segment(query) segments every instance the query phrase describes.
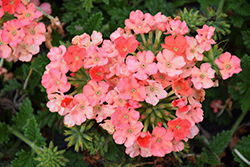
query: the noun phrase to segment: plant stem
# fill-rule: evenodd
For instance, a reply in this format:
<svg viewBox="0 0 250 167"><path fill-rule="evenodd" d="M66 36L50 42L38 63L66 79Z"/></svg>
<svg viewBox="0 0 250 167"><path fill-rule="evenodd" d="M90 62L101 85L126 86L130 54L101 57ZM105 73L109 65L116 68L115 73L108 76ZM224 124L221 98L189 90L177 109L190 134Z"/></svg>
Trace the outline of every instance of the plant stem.
<svg viewBox="0 0 250 167"><path fill-rule="evenodd" d="M4 58L2 57L0 61L0 69L2 67L4 62Z"/></svg>
<svg viewBox="0 0 250 167"><path fill-rule="evenodd" d="M25 81L23 88L24 91L27 87L30 76L31 77L33 70L32 68L31 68Z"/></svg>
<svg viewBox="0 0 250 167"><path fill-rule="evenodd" d="M216 14L216 16L218 16L220 11L222 10L224 3L225 0L220 0L220 1Z"/></svg>
<svg viewBox="0 0 250 167"><path fill-rule="evenodd" d="M55 18L47 13L37 6L36 5L36 9L40 11L41 13L42 11L42 14L51 20L55 20Z"/></svg>
<svg viewBox="0 0 250 167"><path fill-rule="evenodd" d="M39 147L36 145L35 144L35 143L29 140L22 134L18 131L11 127L8 128L11 133L12 133L21 140L31 147L35 152L40 151L44 152L42 151L44 151L43 148Z"/></svg>
<svg viewBox="0 0 250 167"><path fill-rule="evenodd" d="M234 149L234 151L241 160L245 162L248 166L250 166L250 162L236 149Z"/></svg>
<svg viewBox="0 0 250 167"><path fill-rule="evenodd" d="M233 126L231 130L231 132L232 134L230 135L233 135L241 122L244 118L248 112L248 111L244 112L243 112L237 120Z"/></svg>

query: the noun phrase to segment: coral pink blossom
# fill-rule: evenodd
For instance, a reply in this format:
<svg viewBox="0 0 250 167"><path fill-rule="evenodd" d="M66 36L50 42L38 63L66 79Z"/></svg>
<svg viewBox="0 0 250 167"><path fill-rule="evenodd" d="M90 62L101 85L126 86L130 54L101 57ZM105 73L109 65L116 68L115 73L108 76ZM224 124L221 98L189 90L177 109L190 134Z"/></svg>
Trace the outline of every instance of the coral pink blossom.
<svg viewBox="0 0 250 167"><path fill-rule="evenodd" d="M208 51L211 49L211 44L215 44L216 43L212 38L212 37L214 33L215 27L210 26L209 28L206 24L204 24L202 29L198 29L198 31L197 29L198 35L195 36L196 39L201 46L203 50Z"/></svg>
<svg viewBox="0 0 250 167"><path fill-rule="evenodd" d="M90 72L90 76L92 80L98 81L102 81L100 80L104 79L104 68L101 66L97 67L95 67L91 68L89 72Z"/></svg>
<svg viewBox="0 0 250 167"><path fill-rule="evenodd" d="M83 93L87 98L89 103L93 106L94 106L105 101L106 92L108 91L109 85L105 82L103 81L97 82L93 80L90 80L83 88Z"/></svg>
<svg viewBox="0 0 250 167"><path fill-rule="evenodd" d="M137 57L132 56L128 56L126 60L127 68L132 72L136 74L133 74L134 77L140 79L140 80L144 80L148 78L148 76L158 73L156 72L158 71L156 63L153 62L155 58L155 56L152 51L144 51L142 52L138 52L136 56Z"/></svg>
<svg viewBox="0 0 250 167"><path fill-rule="evenodd" d="M146 102L155 106L159 101L161 99L165 98L167 95L167 93L162 86L155 81L153 80L147 80L147 81L149 85L147 86L146 87L146 95L147 93L145 100Z"/></svg>
<svg viewBox="0 0 250 167"><path fill-rule="evenodd" d="M17 8L20 4L20 0L2 0L2 8L4 11L9 13L10 14L14 14Z"/></svg>
<svg viewBox="0 0 250 167"><path fill-rule="evenodd" d="M50 15L52 12L51 5L49 3L45 2L43 3L39 6L42 10Z"/></svg>
<svg viewBox="0 0 250 167"><path fill-rule="evenodd" d="M142 147L148 148L149 146L150 141L151 143L151 135L149 131L145 132L141 132L137 134L137 139L136 140L138 144Z"/></svg>
<svg viewBox="0 0 250 167"><path fill-rule="evenodd" d="M89 36L89 35L85 33L79 36L78 35L73 38L72 40L72 44L77 45L82 48L83 47L87 49L91 46L97 46L101 44L103 40L102 38L102 34L100 32L94 31L93 31L91 36Z"/></svg>
<svg viewBox="0 0 250 167"><path fill-rule="evenodd" d="M183 150L184 148L184 143L181 141L177 141L174 139L171 141L173 145L173 151L178 152Z"/></svg>
<svg viewBox="0 0 250 167"><path fill-rule="evenodd" d="M198 61L196 60L201 61L203 60L203 54L202 54L204 51L202 47L200 47L202 46L198 44L196 39L192 37L186 36L187 42L189 46L189 47L186 48L186 58L190 61L194 61L192 60Z"/></svg>
<svg viewBox="0 0 250 167"><path fill-rule="evenodd" d="M126 27L124 29L119 27L118 27L116 31L113 32L110 36L111 41L113 41L114 43L115 39L116 39L121 36L122 36L126 39L130 37L131 36L133 36L130 29Z"/></svg>
<svg viewBox="0 0 250 167"><path fill-rule="evenodd" d="M214 100L210 103L210 107L213 108L213 112L215 113L219 113L217 112L225 107L223 106L222 105L222 101L220 100Z"/></svg>
<svg viewBox="0 0 250 167"><path fill-rule="evenodd" d="M142 11L138 10L130 12L130 16L129 19L126 19L125 22L126 27L133 30L136 33L134 34L147 33L151 30L150 26L153 21L153 15L152 17L149 13L143 14Z"/></svg>
<svg viewBox="0 0 250 167"><path fill-rule="evenodd" d="M185 138L189 135L190 131L191 124L188 120L184 119L177 118L173 120L170 120L168 123L169 130L173 132L173 135L176 141L178 141Z"/></svg>
<svg viewBox="0 0 250 167"><path fill-rule="evenodd" d="M36 9L35 5L33 3L29 3L27 6L27 7L22 4L19 5L16 11L18 13L14 15L19 19L17 20L20 20L20 24L23 26L24 26L31 23L33 20L42 16L42 13Z"/></svg>
<svg viewBox="0 0 250 167"><path fill-rule="evenodd" d="M63 57L68 66L70 71L75 72L79 70L83 65L84 63L83 64L83 59L84 59L86 54L86 50L83 48L81 48L77 46L71 45L73 46L68 47L66 52L65 53Z"/></svg>
<svg viewBox="0 0 250 167"><path fill-rule="evenodd" d="M169 20L169 18L164 15L161 14L161 12L158 12L154 17L155 26L154 24L153 29L157 29L156 28L164 32L166 29L166 25Z"/></svg>
<svg viewBox="0 0 250 167"><path fill-rule="evenodd" d="M117 49L115 49L115 45L112 41L108 40L104 40L102 44L102 47L105 52L106 52L108 58L109 57L115 57L119 56L119 53Z"/></svg>
<svg viewBox="0 0 250 167"><path fill-rule="evenodd" d="M60 111L62 107L61 106L61 102L64 98L64 95L62 93L58 94L59 93L55 93L53 94L48 94L48 98L49 100L46 105L49 109L51 112L56 112Z"/></svg>
<svg viewBox="0 0 250 167"><path fill-rule="evenodd" d="M186 64L183 57L181 56L176 56L174 53L167 49L164 49L163 52L159 52L156 57L158 62L157 65L158 68L160 72L169 75L170 77L174 77L176 75L180 75L182 73L182 69L181 68Z"/></svg>
<svg viewBox="0 0 250 167"><path fill-rule="evenodd" d="M123 77L125 78L121 78L118 83L117 88L120 94L120 97L124 99L131 99L139 101L143 101L145 99L146 95L145 87L138 84L135 78L133 77Z"/></svg>
<svg viewBox="0 0 250 167"><path fill-rule="evenodd" d="M191 81L193 82L195 88L198 89L205 88L209 88L213 86L214 84L212 80L210 79L214 78L215 70L212 69L210 64L208 63L205 63L201 64L200 69L199 69L196 67L195 66L192 70L192 77Z"/></svg>
<svg viewBox="0 0 250 167"><path fill-rule="evenodd" d="M75 124L75 122L73 120L71 115L69 114L68 114L64 116L64 124L69 127L73 127Z"/></svg>
<svg viewBox="0 0 250 167"><path fill-rule="evenodd" d="M172 83L172 88L175 92L175 93L179 98L179 94L183 96L187 96L191 95L193 91L191 87L192 84L190 80L188 78L187 80L183 78L176 80Z"/></svg>
<svg viewBox="0 0 250 167"><path fill-rule="evenodd" d="M1 35L3 41L7 43L9 43L10 46L15 47L18 43L22 41L22 40L25 35L25 34L22 27L21 26L20 21L16 19L12 19L14 20L8 21L3 23L3 29L4 29Z"/></svg>
<svg viewBox="0 0 250 167"><path fill-rule="evenodd" d="M108 105L98 104L93 107L93 112L95 117L93 118L95 119L97 123L101 122L108 117L109 117L114 113L114 109L113 109Z"/></svg>
<svg viewBox="0 0 250 167"><path fill-rule="evenodd" d="M39 53L40 49L38 45L32 44L27 44L23 42L21 42L16 45L18 46L16 46L13 54L21 61L25 61L27 62L31 61L32 56L38 53Z"/></svg>
<svg viewBox="0 0 250 167"><path fill-rule="evenodd" d="M127 126L131 126L129 125L136 123L140 116L139 112L131 108L130 109L123 107L118 106L115 111L111 116L111 121L113 125L117 128L123 128Z"/></svg>
<svg viewBox="0 0 250 167"><path fill-rule="evenodd" d="M131 36L128 38L127 39L122 36L121 36L117 38L116 38L114 42L115 43L115 47L118 51L121 57L123 58L129 53L131 53L135 51L139 44L139 43L134 36Z"/></svg>
<svg viewBox="0 0 250 167"><path fill-rule="evenodd" d="M77 125L81 125L84 121L85 123L86 118L90 119L94 118L93 109L92 105L91 107L90 105L86 98L84 94L79 94L75 95L74 99L73 100L75 105L74 108L71 109L70 112L69 112L72 117L72 119Z"/></svg>
<svg viewBox="0 0 250 167"><path fill-rule="evenodd" d="M108 59L106 55L106 54L102 48L99 48L95 46L91 46L87 49L86 53L87 52L86 58L84 60L84 68L87 69L97 66L103 66L107 64L108 63Z"/></svg>
<svg viewBox="0 0 250 167"><path fill-rule="evenodd" d="M153 76L155 80L156 81L161 84L163 88L165 88L170 85L171 85L171 81L175 78L171 77L170 77L166 74L160 73L158 70L157 74L153 75Z"/></svg>
<svg viewBox="0 0 250 167"><path fill-rule="evenodd" d="M166 128L160 127L155 127L153 130L152 134L152 138L150 144L149 143L149 148L153 156L155 156L164 157L166 153L167 154L171 152L172 152L172 145L171 141L173 138L173 133L171 131L164 129Z"/></svg>
<svg viewBox="0 0 250 167"><path fill-rule="evenodd" d="M226 79L230 77L234 74L236 74L243 70L241 69L240 64L241 60L237 57L233 55L233 56L228 52L227 52L225 53L221 55L220 54L219 60L217 57L215 61L215 62L218 66L223 79Z"/></svg>
<svg viewBox="0 0 250 167"><path fill-rule="evenodd" d="M50 69L48 73L43 75L42 78L42 85L46 88L47 94L49 94L53 92L57 92L59 90L64 93L65 92L66 92L70 89L71 85L67 81L66 75L61 73L58 69Z"/></svg>
<svg viewBox="0 0 250 167"><path fill-rule="evenodd" d="M130 157L133 158L136 156L141 155L143 157L148 157L152 156L152 155L149 149L144 147L141 147L137 142L133 142L135 143L131 146L126 148L125 152L128 154L129 154Z"/></svg>
<svg viewBox="0 0 250 167"><path fill-rule="evenodd" d="M31 22L30 24L25 26L24 29L25 35L23 39L25 43L29 44L33 44L40 45L45 41L45 35L46 29L44 24L42 23Z"/></svg>
<svg viewBox="0 0 250 167"><path fill-rule="evenodd" d="M118 91L114 90L112 90L108 92L106 96L106 101L108 104L113 106L114 107L121 106L121 107L126 105L127 101L123 99L119 96Z"/></svg>
<svg viewBox="0 0 250 167"><path fill-rule="evenodd" d="M178 56L183 54L185 50L188 45L187 43L187 39L182 35L177 35L176 38L173 36L166 36L164 41L166 42L163 44L161 44L162 48L164 48L174 52Z"/></svg>
<svg viewBox="0 0 250 167"><path fill-rule="evenodd" d="M167 34L178 35L183 35L187 33L189 31L188 26L187 26L185 21L181 22L180 20L171 20L167 25L166 23Z"/></svg>
<svg viewBox="0 0 250 167"><path fill-rule="evenodd" d="M115 128L111 121L112 120L106 120L108 119L104 120L104 123L102 123L98 124L110 134L113 134L115 130Z"/></svg>
<svg viewBox="0 0 250 167"><path fill-rule="evenodd" d="M143 126L142 122L137 122L130 126L127 126L121 129L118 129L114 132L113 137L116 143L119 144L123 144L123 142L125 146L128 147L132 146L133 144L136 140L136 135L140 132L143 127Z"/></svg>
<svg viewBox="0 0 250 167"><path fill-rule="evenodd" d="M12 51L11 47L8 46L8 43L4 42L2 39L1 35L3 31L4 30L0 30L0 58L3 57L4 58L8 58Z"/></svg>

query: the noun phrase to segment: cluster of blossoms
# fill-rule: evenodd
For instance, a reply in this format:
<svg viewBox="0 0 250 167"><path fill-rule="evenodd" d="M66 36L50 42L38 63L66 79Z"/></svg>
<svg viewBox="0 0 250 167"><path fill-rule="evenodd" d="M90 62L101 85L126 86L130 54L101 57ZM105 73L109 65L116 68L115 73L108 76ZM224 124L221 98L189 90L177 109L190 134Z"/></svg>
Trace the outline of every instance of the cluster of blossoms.
<svg viewBox="0 0 250 167"><path fill-rule="evenodd" d="M16 61L18 60L23 61L27 61L25 62L31 61L33 55L37 54L40 50L39 46L45 41L45 35L46 29L44 24L40 22L38 24L37 20L42 16L42 13L36 9L36 5L28 0L0 0L0 20L5 14L9 17L13 19L3 23L3 27L0 31L0 58L4 58L8 61ZM40 6L47 9L51 8L47 4ZM47 12L51 12L49 9ZM9 16L12 15L12 17Z"/></svg>
<svg viewBox="0 0 250 167"><path fill-rule="evenodd" d="M46 70L42 78L42 84L46 89L49 99L47 106L51 112L57 112L64 116L64 123L69 127L82 124L88 119L95 119L99 125L110 133L117 144L124 144L126 148L126 153L133 157L140 155L144 157L155 156L163 156L173 151L177 152L184 149L184 143L195 136L199 131L195 124L203 120L203 112L201 103L204 99L206 89L214 86L215 70L211 68L216 66L217 72L225 79L241 71L239 59L227 52L219 56L213 64L203 61L205 51L209 51L215 42L212 38L215 28L205 25L197 31L197 35L193 37L187 35L189 30L185 22L178 19L172 19L159 13L153 16L148 13L144 14L139 10L130 12L130 18L125 21L126 28L119 28L110 35L110 39L103 39L101 33L94 31L91 36L85 33L72 39L72 45L67 48L63 45L51 48L47 56L52 61L46 66ZM163 43L160 39L165 38Z"/></svg>

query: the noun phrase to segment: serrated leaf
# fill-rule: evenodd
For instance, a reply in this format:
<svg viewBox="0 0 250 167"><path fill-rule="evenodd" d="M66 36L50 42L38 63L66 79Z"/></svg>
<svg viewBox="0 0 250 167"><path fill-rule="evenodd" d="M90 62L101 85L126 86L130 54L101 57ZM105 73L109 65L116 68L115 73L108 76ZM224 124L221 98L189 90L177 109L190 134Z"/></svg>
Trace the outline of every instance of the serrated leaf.
<svg viewBox="0 0 250 167"><path fill-rule="evenodd" d="M152 1L147 1L145 2L145 6L148 10L150 13L150 14L154 15L158 13L159 12L165 13L167 7L167 3L163 0L156 0ZM151 7L154 6L153 8Z"/></svg>
<svg viewBox="0 0 250 167"><path fill-rule="evenodd" d="M81 154L69 151L68 151L64 154L65 158L66 158L70 161L66 163L67 166L82 167L88 167L89 165L84 162L83 159L83 155L81 155Z"/></svg>
<svg viewBox="0 0 250 167"><path fill-rule="evenodd" d="M241 95L239 90L232 86L227 87L229 88L228 91L233 99L236 100L240 100L242 97L242 95Z"/></svg>
<svg viewBox="0 0 250 167"><path fill-rule="evenodd" d="M101 11L97 13L92 15L87 21L84 25L83 27L84 31L88 34L92 34L93 30L95 30L99 31L103 18L102 12Z"/></svg>
<svg viewBox="0 0 250 167"><path fill-rule="evenodd" d="M7 81L7 85L6 83L3 88L2 88L0 92L0 97L4 92L8 92L13 91L17 89L20 89L24 86L15 79L10 79Z"/></svg>
<svg viewBox="0 0 250 167"><path fill-rule="evenodd" d="M250 65L249 67L250 61L250 57L246 54L241 60L241 65L242 71L237 75L239 76L241 80L243 80L244 83L250 85L250 79L249 81L250 71Z"/></svg>
<svg viewBox="0 0 250 167"><path fill-rule="evenodd" d="M45 141L45 138L43 138L40 132L40 129L39 129L35 119L33 115L30 119L28 119L26 124L23 129L24 129L24 136L31 140L38 146L43 146L47 143L43 142Z"/></svg>
<svg viewBox="0 0 250 167"><path fill-rule="evenodd" d="M219 156L223 153L224 149L227 147L228 143L231 139L231 131L223 131L219 134L218 134L214 137L212 139L209 144L209 148Z"/></svg>
<svg viewBox="0 0 250 167"><path fill-rule="evenodd" d="M246 2L248 1L244 1L244 2L240 7L240 8L235 10L235 12L244 16L250 16L250 9L249 11L250 7L250 4L248 3ZM234 3L233 3L234 5L236 4Z"/></svg>
<svg viewBox="0 0 250 167"><path fill-rule="evenodd" d="M45 125L49 125L47 126L52 127L52 125L55 120L57 116L57 113L51 113L50 111L46 110L44 111L38 111L36 116L35 117L37 121L38 127L41 128L45 126Z"/></svg>
<svg viewBox="0 0 250 167"><path fill-rule="evenodd" d="M205 149L204 147L203 152L202 154L205 162L212 165L219 165L220 163L220 162L213 153L206 148Z"/></svg>
<svg viewBox="0 0 250 167"><path fill-rule="evenodd" d="M0 144L3 144L5 142L6 144L9 140L9 134L8 125L7 125L4 123L0 123Z"/></svg>
<svg viewBox="0 0 250 167"><path fill-rule="evenodd" d="M90 12L92 7L93 7L93 4L92 4L94 0L84 0L83 6L86 10L86 11Z"/></svg>
<svg viewBox="0 0 250 167"><path fill-rule="evenodd" d="M242 32L242 36L243 42L246 47L246 48L250 49L250 31L248 30L246 31L242 31L241 34Z"/></svg>
<svg viewBox="0 0 250 167"><path fill-rule="evenodd" d="M20 109L20 110L16 115L16 116L12 118L12 121L15 122L16 126L20 128L22 128L26 123L29 118L31 118L33 111L33 109L30 101L29 98L26 98L22 103Z"/></svg>
<svg viewBox="0 0 250 167"><path fill-rule="evenodd" d="M43 75L43 74L45 70L45 66L50 62L47 56L42 56L40 55L36 58L33 59L35 60L31 62L31 68L38 73L38 74Z"/></svg>
<svg viewBox="0 0 250 167"><path fill-rule="evenodd" d="M21 151L16 153L16 157L17 156L15 159L11 161L12 165L12 167L34 167L36 165L36 161L33 159L35 155L36 154L32 151L24 152L26 151L22 150Z"/></svg>
<svg viewBox="0 0 250 167"><path fill-rule="evenodd" d="M242 27L244 20L242 17L242 16L235 14L237 15L231 15L230 18L233 25L239 28Z"/></svg>
<svg viewBox="0 0 250 167"><path fill-rule="evenodd" d="M72 35L79 35L84 33L84 31L83 26L86 21L86 20L80 18L78 19L74 22L70 24L70 25L66 27L66 30Z"/></svg>
<svg viewBox="0 0 250 167"><path fill-rule="evenodd" d="M235 147L240 153L245 158L250 162L250 154L249 150L250 146L250 135L246 137L242 137L242 140L238 142L236 147ZM248 167L250 166L246 164L235 152L236 151L232 151L232 152L234 156L234 160L240 163L240 167Z"/></svg>
<svg viewBox="0 0 250 167"><path fill-rule="evenodd" d="M244 98L242 98L241 102L240 100L241 104L241 108L243 112L243 113L249 110L250 106L250 87L247 92L245 94Z"/></svg>

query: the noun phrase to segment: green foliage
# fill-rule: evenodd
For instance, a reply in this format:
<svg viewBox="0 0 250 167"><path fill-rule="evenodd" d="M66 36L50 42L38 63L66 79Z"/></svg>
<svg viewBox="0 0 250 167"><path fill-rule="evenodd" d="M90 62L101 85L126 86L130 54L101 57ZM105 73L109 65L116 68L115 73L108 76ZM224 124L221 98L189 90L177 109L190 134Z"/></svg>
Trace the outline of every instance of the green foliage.
<svg viewBox="0 0 250 167"><path fill-rule="evenodd" d="M236 147L235 148L236 150L237 148L238 152L240 152L240 154L250 162L250 154L249 150L250 146L250 135L246 137L242 137L242 140L238 142ZM233 151L232 152L234 156L234 160L240 163L240 167L249 167L249 165L248 165L244 162L242 158L241 158L236 154L234 148Z"/></svg>
<svg viewBox="0 0 250 167"><path fill-rule="evenodd" d="M12 165L12 167L32 167L36 166L36 161L34 160L35 154L35 152L33 151L27 151L27 152L23 150L20 150L22 151L16 153L16 157L17 156L14 160L11 161Z"/></svg>
<svg viewBox="0 0 250 167"><path fill-rule="evenodd" d="M97 30L99 30L102 23L103 17L102 13L101 11L97 13L92 15L86 22L84 25L83 30L84 28L84 32L86 32L88 34L92 34L92 31Z"/></svg>
<svg viewBox="0 0 250 167"><path fill-rule="evenodd" d="M65 130L64 136L69 136L64 140L68 142L67 146L70 147L74 145L76 145L75 146L74 150L78 152L80 148L83 152L84 149L89 149L90 141L91 143L93 138L91 136L94 134L89 134L87 131L93 127L94 121L87 121L80 126L75 126L68 129L70 130Z"/></svg>
<svg viewBox="0 0 250 167"><path fill-rule="evenodd" d="M239 100L239 103L240 101L242 111L244 112L248 111L250 107L250 102L249 104L250 98L250 82L249 78L250 74L250 65L249 67L250 61L250 57L246 54L241 60L241 66L242 70L238 75L242 82L238 82L237 84L239 91L237 90L233 87L229 87L229 92L234 100Z"/></svg>
<svg viewBox="0 0 250 167"><path fill-rule="evenodd" d="M8 83L4 85L4 86L0 91L0 96L3 95L4 92L9 92L19 89L20 89L24 86L16 79L10 79L6 82Z"/></svg>
<svg viewBox="0 0 250 167"><path fill-rule="evenodd" d="M83 159L83 155L80 153L76 153L71 151L67 151L64 155L69 161L65 164L68 166L81 167L89 167L89 165L84 162Z"/></svg>
<svg viewBox="0 0 250 167"><path fill-rule="evenodd" d="M231 21L233 25L240 28L241 27L242 27L244 20L242 17L243 16L237 15L233 15L231 16L230 17Z"/></svg>
<svg viewBox="0 0 250 167"><path fill-rule="evenodd" d="M209 164L220 164L219 158L221 154L222 154L224 150L227 146L229 141L231 140L231 136L232 132L230 131L223 131L219 134L218 134L214 137L213 137L208 146L208 148L203 148L203 153L204 161Z"/></svg>
<svg viewBox="0 0 250 167"><path fill-rule="evenodd" d="M173 8L172 4L173 3L165 3L165 1L163 0L155 0L153 1L147 1L145 2L145 6L148 10L151 15L154 15L158 13L158 12L162 12L162 14L167 14L165 15L170 16L170 12L171 14L175 12L173 12ZM169 9L172 9L171 11L168 11L169 7L168 9L168 6L171 6L172 8ZM152 7L153 6L155 7Z"/></svg>
<svg viewBox="0 0 250 167"><path fill-rule="evenodd" d="M250 31L248 30L244 31L241 32L242 36L243 42L247 49L250 49Z"/></svg>
<svg viewBox="0 0 250 167"><path fill-rule="evenodd" d="M9 134L8 125L4 124L6 123L1 123L0 121L0 144L3 144L5 142L6 144L9 140Z"/></svg>
<svg viewBox="0 0 250 167"><path fill-rule="evenodd" d="M47 56L43 55L44 56L39 55L39 56L34 58L34 59L31 63L31 68L41 76L42 76L45 70L45 66L50 62Z"/></svg>
<svg viewBox="0 0 250 167"><path fill-rule="evenodd" d="M40 129L39 129L35 119L33 115L30 119L28 119L26 124L23 129L24 129L24 136L31 140L32 141L38 146L43 146L47 143L45 143L45 138L43 138L40 132Z"/></svg>
<svg viewBox="0 0 250 167"><path fill-rule="evenodd" d="M50 143L48 148L44 146L44 151L39 152L38 155L34 160L38 161L40 163L36 166L39 167L56 167L65 166L68 161L63 155L63 152L64 154L65 150L58 151L57 145L55 148L52 141Z"/></svg>
<svg viewBox="0 0 250 167"><path fill-rule="evenodd" d="M100 136L100 134L98 135L99 134L95 135L94 135L93 139L89 146L89 150L91 155L95 155L96 153L96 149L100 155L104 157L108 150L108 142L107 144L104 136Z"/></svg>
<svg viewBox="0 0 250 167"><path fill-rule="evenodd" d="M52 113L48 110L44 110L46 111L37 111L37 115L35 115L35 117L37 121L38 127L41 128L45 126L46 125L51 128L56 119L57 118L59 117L57 113Z"/></svg>
<svg viewBox="0 0 250 167"><path fill-rule="evenodd" d="M31 104L31 100L30 102L29 98L26 98L22 103L20 108L20 112L16 114L17 115L13 117L12 120L16 125L16 126L18 129L22 129L27 122L29 118L31 118L33 115L33 109Z"/></svg>
<svg viewBox="0 0 250 167"><path fill-rule="evenodd" d="M83 1L83 6L82 4L83 8L85 8L86 11L90 12L91 10L92 7L93 9L93 4L92 4L94 0L80 0Z"/></svg>

